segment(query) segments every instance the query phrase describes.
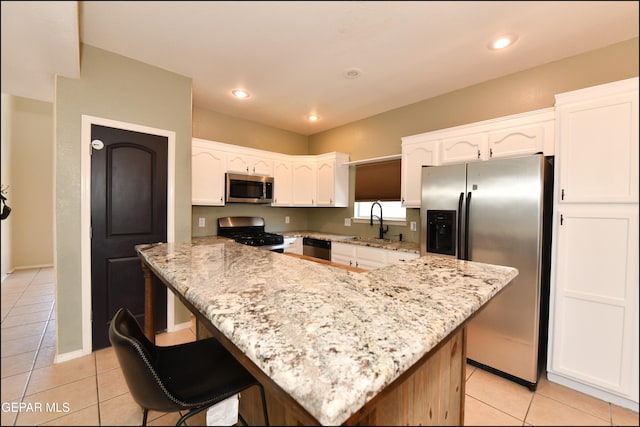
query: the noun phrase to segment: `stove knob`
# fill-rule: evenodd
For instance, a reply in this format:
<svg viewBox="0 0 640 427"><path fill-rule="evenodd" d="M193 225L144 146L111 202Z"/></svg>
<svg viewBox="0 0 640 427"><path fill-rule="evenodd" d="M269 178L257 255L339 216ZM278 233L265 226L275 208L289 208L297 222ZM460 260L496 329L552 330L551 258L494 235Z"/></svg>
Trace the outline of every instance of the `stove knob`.
<svg viewBox="0 0 640 427"><path fill-rule="evenodd" d="M264 239L260 239L260 244L263 245L264 245L265 242Z"/></svg>

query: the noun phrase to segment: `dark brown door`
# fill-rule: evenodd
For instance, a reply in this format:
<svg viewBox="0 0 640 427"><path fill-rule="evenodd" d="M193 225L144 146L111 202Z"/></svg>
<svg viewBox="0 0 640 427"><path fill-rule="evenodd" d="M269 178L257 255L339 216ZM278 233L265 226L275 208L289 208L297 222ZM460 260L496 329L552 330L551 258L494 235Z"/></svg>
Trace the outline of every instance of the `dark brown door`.
<svg viewBox="0 0 640 427"><path fill-rule="evenodd" d="M168 142L166 137L113 128L93 124L91 130L92 149L91 162L91 216L92 228L91 251L92 313L92 346L94 350L109 346L108 329L112 318L120 307L128 307L144 328L144 279L140 261L133 246L141 243L166 242L167 204L167 160ZM166 329L166 288L155 278L155 297L156 331Z"/></svg>

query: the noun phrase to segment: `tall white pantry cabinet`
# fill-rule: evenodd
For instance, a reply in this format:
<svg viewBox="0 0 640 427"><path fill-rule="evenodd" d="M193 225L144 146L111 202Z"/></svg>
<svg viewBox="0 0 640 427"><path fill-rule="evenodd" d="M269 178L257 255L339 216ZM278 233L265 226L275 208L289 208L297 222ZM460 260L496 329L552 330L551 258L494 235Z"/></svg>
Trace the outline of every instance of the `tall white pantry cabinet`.
<svg viewBox="0 0 640 427"><path fill-rule="evenodd" d="M549 380L559 383L604 400L638 411L639 370L638 341L638 288L639 229L638 224L638 144L638 77L556 95L556 143L552 269L551 276L549 349L547 367Z"/></svg>

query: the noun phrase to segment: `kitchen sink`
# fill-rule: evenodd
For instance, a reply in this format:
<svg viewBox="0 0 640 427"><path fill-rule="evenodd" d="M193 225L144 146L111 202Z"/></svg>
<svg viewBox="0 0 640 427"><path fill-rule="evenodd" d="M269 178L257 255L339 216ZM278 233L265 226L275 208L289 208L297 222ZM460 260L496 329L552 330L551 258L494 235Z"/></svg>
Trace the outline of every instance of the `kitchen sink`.
<svg viewBox="0 0 640 427"><path fill-rule="evenodd" d="M392 240L388 239L383 239L371 237L367 237L355 236L347 239L352 241L366 243L380 244L384 244L393 242Z"/></svg>

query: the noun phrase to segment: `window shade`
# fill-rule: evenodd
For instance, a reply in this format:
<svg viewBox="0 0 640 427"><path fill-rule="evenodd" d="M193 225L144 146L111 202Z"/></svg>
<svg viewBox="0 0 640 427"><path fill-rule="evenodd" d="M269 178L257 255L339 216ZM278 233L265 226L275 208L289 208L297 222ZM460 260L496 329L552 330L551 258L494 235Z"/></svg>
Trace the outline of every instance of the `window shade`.
<svg viewBox="0 0 640 427"><path fill-rule="evenodd" d="M355 202L370 201L401 201L401 159L356 165L355 190Z"/></svg>

